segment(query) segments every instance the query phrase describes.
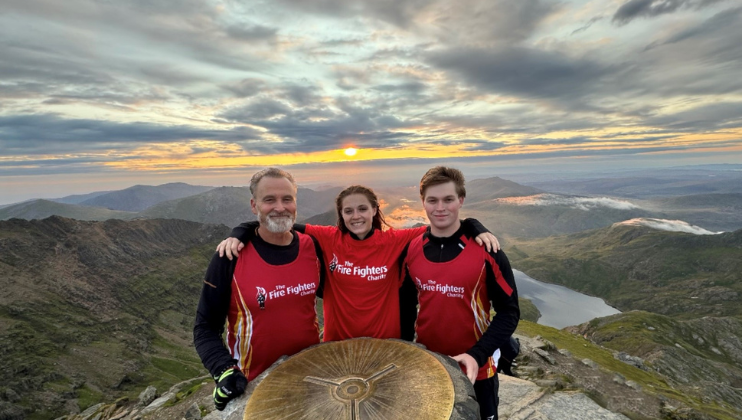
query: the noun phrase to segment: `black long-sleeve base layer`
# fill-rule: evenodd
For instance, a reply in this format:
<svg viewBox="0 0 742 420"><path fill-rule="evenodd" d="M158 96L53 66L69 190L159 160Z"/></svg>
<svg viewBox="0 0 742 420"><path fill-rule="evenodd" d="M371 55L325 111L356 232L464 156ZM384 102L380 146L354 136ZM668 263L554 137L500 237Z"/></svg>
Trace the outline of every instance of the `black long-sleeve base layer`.
<svg viewBox="0 0 742 420"><path fill-rule="evenodd" d="M228 313L231 297L231 283L236 264L237 258L230 260L215 253L207 270L197 311L194 329L194 345L204 365L213 377L219 374L227 367L238 364L226 347L222 338ZM259 256L267 263L271 265L282 265L287 264L295 260L299 253L299 239L294 232L294 238L289 246L283 247L267 243L257 235L252 235L249 240L253 245ZM320 293L324 286L325 273L321 250L318 243L314 240L316 254L321 265L320 270L320 285L317 292Z"/></svg>
<svg viewBox="0 0 742 420"><path fill-rule="evenodd" d="M484 365L495 350L506 345L517 326L520 316L517 291L513 274L509 261L504 252L500 251L490 253L507 283L514 291L509 295L497 284L493 268L488 261L486 269L487 276L486 281L488 296L496 313L489 326L477 343L466 352L474 358L480 367ZM464 244L460 240L462 235L472 236L463 226L450 237L442 238L436 237L431 234L429 229L424 235L428 240L423 247L425 257L431 262L445 262L453 260L462 252ZM415 323L417 316L418 290L405 269L405 279L400 290L400 308L402 339L412 341L415 333Z"/></svg>

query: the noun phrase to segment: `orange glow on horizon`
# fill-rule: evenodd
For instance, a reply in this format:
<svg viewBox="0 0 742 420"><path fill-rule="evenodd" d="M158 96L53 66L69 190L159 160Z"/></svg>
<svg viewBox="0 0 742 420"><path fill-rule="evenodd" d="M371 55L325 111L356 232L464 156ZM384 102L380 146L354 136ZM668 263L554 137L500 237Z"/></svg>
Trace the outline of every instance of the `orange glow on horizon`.
<svg viewBox="0 0 742 420"><path fill-rule="evenodd" d="M521 138L497 139L505 145L491 150L480 150L481 143L456 141L456 135L452 134L448 142L429 143L411 142L393 148L373 149L358 149L354 147L307 153L288 153L273 155L251 154L237 145L211 141L198 141L174 144L150 144L134 150L107 156L110 160L105 164L111 167L126 170L150 171L167 170L208 169L230 170L246 167L285 166L314 163L325 163L426 158L431 159L457 157L461 158L472 157L522 155L525 159L530 155L568 151L579 155L580 151L592 151L622 149L630 153L632 149L642 150L648 146L678 148L677 153L690 146L694 151L704 150L707 142L709 149L736 149L740 146L718 144L741 138L742 130L731 130L721 133L695 134L679 133L669 138L645 141L635 141L640 138L652 134L650 129L641 129L621 136L607 136L616 129L589 133L569 132L551 133L543 137L557 140L561 138L569 139L579 135L590 139L579 143L523 144Z"/></svg>

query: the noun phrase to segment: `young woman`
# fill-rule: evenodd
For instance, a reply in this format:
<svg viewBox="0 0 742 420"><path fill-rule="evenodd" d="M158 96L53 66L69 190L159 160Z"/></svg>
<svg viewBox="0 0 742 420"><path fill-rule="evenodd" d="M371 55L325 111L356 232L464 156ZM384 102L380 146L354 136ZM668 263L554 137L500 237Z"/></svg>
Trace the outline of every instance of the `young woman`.
<svg viewBox="0 0 742 420"><path fill-rule="evenodd" d="M404 258L403 252L412 239L423 234L428 227L383 230L381 226L386 225L376 194L369 188L355 184L341 191L336 199L337 226L294 225L295 230L312 236L320 243L328 271L323 291L324 319L324 342L359 337L388 338L400 338L399 288L401 283L401 263ZM228 257L237 253L256 231L259 222L250 222L242 224L233 230L230 238L222 242L217 249L221 255L226 249ZM487 245L487 249L499 249L498 240L475 219L465 219L463 224L468 235L475 236L478 243Z"/></svg>

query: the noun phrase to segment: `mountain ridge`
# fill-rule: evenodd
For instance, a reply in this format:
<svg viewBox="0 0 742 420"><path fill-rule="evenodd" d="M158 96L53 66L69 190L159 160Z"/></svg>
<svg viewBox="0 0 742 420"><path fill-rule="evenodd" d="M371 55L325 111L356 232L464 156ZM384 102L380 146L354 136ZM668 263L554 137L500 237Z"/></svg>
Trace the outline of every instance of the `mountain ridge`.
<svg viewBox="0 0 742 420"><path fill-rule="evenodd" d="M204 192L214 188L215 187L199 186L178 182L176 183L169 183L155 186L143 185L136 185L122 190L110 192L96 196L80 202L79 205L102 207L113 210L117 210L137 212L145 210L152 206L165 201L177 199L190 196Z"/></svg>
<svg viewBox="0 0 742 420"><path fill-rule="evenodd" d="M207 225L179 220L154 220L87 222L54 216L43 220L28 221L17 219L0 222L0 286L6 291L0 299L0 345L3 349L3 357L0 361L0 375L6 379L0 386L0 396L20 390L34 393L34 400L7 401L0 410L4 414L21 411L30 419L52 418L71 407L84 407L106 395L135 397L138 388L150 384L168 385L197 375L204 370L192 348L192 322L205 270L217 244L230 230L225 226Z"/></svg>

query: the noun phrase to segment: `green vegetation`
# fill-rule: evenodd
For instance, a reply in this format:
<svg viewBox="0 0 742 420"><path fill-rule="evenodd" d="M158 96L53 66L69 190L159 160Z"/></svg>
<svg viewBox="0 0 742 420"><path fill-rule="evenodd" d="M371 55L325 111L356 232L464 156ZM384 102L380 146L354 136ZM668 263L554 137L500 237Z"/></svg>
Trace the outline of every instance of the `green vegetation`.
<svg viewBox="0 0 742 420"><path fill-rule="evenodd" d="M509 253L514 266L538 280L560 284L575 290L602 298L622 311L637 309L677 316L687 319L710 315L715 316L742 315L742 283L738 273L742 272L742 231L718 235L701 236L682 233L660 231L638 226L616 226L572 235L533 240L514 240L514 252Z"/></svg>
<svg viewBox="0 0 742 420"><path fill-rule="evenodd" d="M94 390L85 385L76 390L76 395L78 399L78 404L81 410L82 411L94 405L103 401L105 397L102 392Z"/></svg>
<svg viewBox="0 0 742 420"><path fill-rule="evenodd" d="M637 368L615 359L611 351L601 347L577 335L561 330L527 321L521 320L515 332L532 337L538 335L554 343L557 347L569 350L576 359L589 358L608 370L619 373L628 379L647 387L658 389L666 388L671 389L669 385L657 375Z"/></svg>
<svg viewBox="0 0 742 420"><path fill-rule="evenodd" d="M28 414L45 412L44 418L53 418L67 413L63 411L64 400L74 394L82 410L93 404L125 397L136 399L140 391L152 384L162 391L181 381L206 374L191 344L193 321L205 271L217 241L227 233L227 228L201 225L184 221L82 222L60 218L41 220L0 222L5 237L0 239L0 247L6 250L0 258L0 278L7 279L9 299L0 304L0 377L4 378L3 385L13 389L25 389L31 394L42 391L48 396L43 402L22 400L14 403ZM20 272L7 263L8 258L27 268Z"/></svg>
<svg viewBox="0 0 742 420"><path fill-rule="evenodd" d="M537 308L529 299L519 298L520 316L521 320L526 320L532 322L537 322L541 315L540 311Z"/></svg>
<svg viewBox="0 0 742 420"><path fill-rule="evenodd" d="M187 398L192 394L198 391L205 383L202 378L198 378L183 386L184 390L178 392L174 398L166 403L163 407L169 407L177 404L181 401Z"/></svg>
<svg viewBox="0 0 742 420"><path fill-rule="evenodd" d="M606 347L593 343L599 334L609 334L616 329L639 331L645 330L658 339L669 334L666 327L656 321L664 320L672 324L672 319L653 314L633 313L622 315L630 318L621 322L613 322L616 318L621 319L622 314L596 320L590 324L594 327L603 323L611 327L592 329L585 333L591 337L590 341L579 335L526 321L521 320L516 332L531 337L538 335L555 344L557 348L569 350L575 359L590 359L597 363L602 369L620 374L627 379L638 383L645 392L678 401L687 406L721 420L732 420L740 418L742 410L731 405L722 405L709 399L705 389L684 388L682 391L677 389L662 376L652 370L643 370L615 359L611 347L617 350L626 351L618 342L603 342ZM632 348L647 348L644 346L657 346L652 340L640 340L637 335L632 335L637 342ZM649 321L655 330L649 330L644 322Z"/></svg>

